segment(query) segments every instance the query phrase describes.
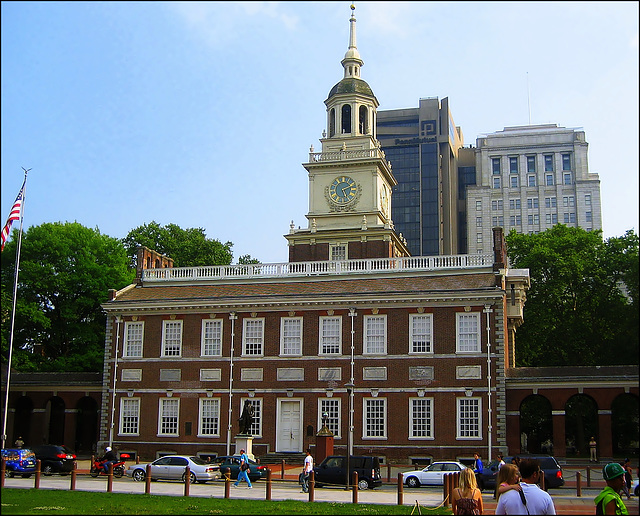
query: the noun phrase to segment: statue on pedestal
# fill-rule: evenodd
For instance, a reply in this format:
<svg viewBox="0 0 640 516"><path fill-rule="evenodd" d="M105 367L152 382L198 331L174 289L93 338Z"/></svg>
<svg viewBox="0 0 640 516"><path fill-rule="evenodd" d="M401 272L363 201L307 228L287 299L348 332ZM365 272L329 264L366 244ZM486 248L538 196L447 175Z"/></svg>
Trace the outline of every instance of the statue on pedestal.
<svg viewBox="0 0 640 516"><path fill-rule="evenodd" d="M238 419L240 428L239 435L251 435L250 432L253 421L253 407L250 400L245 400L244 407L240 418Z"/></svg>

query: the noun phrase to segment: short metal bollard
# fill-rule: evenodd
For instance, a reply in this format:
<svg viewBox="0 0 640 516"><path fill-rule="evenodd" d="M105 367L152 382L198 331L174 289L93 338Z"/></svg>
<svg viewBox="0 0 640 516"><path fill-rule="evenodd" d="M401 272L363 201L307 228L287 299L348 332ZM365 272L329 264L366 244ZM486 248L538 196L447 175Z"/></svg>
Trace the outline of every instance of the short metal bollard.
<svg viewBox="0 0 640 516"><path fill-rule="evenodd" d="M272 473L270 468L267 468L266 473L267 474L266 481L266 500L269 501L271 500L272 482Z"/></svg>
<svg viewBox="0 0 640 516"><path fill-rule="evenodd" d="M443 504L445 507L448 506L449 502L449 485L448 478L451 474L444 474L443 477Z"/></svg>
<svg viewBox="0 0 640 516"><path fill-rule="evenodd" d="M309 475L308 485L309 497L309 502L314 502L315 500L315 478L314 471L312 470Z"/></svg>
<svg viewBox="0 0 640 516"><path fill-rule="evenodd" d="M281 480L284 480L285 472L285 461L286 460L282 459L281 464Z"/></svg>
<svg viewBox="0 0 640 516"><path fill-rule="evenodd" d="M188 465L185 467L184 480L184 496L187 497L189 496L191 480L191 475L190 468Z"/></svg>
<svg viewBox="0 0 640 516"><path fill-rule="evenodd" d="M34 487L35 489L39 489L40 485L41 469L41 460L37 458L36 463L36 467L35 476Z"/></svg>
<svg viewBox="0 0 640 516"><path fill-rule="evenodd" d="M111 493L113 489L113 463L112 463L110 464L109 464L107 480L107 492Z"/></svg>
<svg viewBox="0 0 640 516"><path fill-rule="evenodd" d="M578 470L578 472L576 472L576 477L577 493L577 497L581 497L581 474Z"/></svg>
<svg viewBox="0 0 640 516"><path fill-rule="evenodd" d="M404 486L403 481L403 475L400 471L400 473L398 473L397 486L397 505L403 505L403 490Z"/></svg>
<svg viewBox="0 0 640 516"><path fill-rule="evenodd" d="M151 478L151 465L147 464L146 468L145 485L145 494L150 494Z"/></svg>
<svg viewBox="0 0 640 516"><path fill-rule="evenodd" d="M73 491L76 489L77 471L77 464L74 460L73 470L72 468L71 475L70 486L70 490Z"/></svg>
<svg viewBox="0 0 640 516"><path fill-rule="evenodd" d="M353 477L352 484L353 482L352 497L352 503L357 504L358 502L358 475L357 471L353 471Z"/></svg>
<svg viewBox="0 0 640 516"><path fill-rule="evenodd" d="M586 468L586 478L587 476L586 484L587 488L590 488L591 486L591 468L592 467L588 466Z"/></svg>
<svg viewBox="0 0 640 516"><path fill-rule="evenodd" d="M230 473L230 469L228 466L224 474L225 478L225 483L224 498L227 499L230 497L230 488L231 482Z"/></svg>

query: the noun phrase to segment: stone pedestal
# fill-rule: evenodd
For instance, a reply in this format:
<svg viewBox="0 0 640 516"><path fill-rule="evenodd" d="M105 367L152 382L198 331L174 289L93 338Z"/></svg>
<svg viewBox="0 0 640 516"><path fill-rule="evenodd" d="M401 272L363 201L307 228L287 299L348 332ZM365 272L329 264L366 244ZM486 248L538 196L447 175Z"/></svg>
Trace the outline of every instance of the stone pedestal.
<svg viewBox="0 0 640 516"><path fill-rule="evenodd" d="M252 448L253 436L239 434L235 436L235 455L240 455L240 450L244 449L246 454L251 460L255 460L255 456L252 452Z"/></svg>
<svg viewBox="0 0 640 516"><path fill-rule="evenodd" d="M334 447L334 434L324 425L321 430L316 435L316 443L314 463L319 464L328 456L333 455Z"/></svg>

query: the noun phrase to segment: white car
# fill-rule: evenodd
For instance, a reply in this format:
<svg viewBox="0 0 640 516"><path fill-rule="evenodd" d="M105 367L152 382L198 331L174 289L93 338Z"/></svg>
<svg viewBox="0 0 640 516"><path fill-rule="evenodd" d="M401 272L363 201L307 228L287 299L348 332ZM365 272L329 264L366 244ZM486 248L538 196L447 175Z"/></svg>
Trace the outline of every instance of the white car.
<svg viewBox="0 0 640 516"><path fill-rule="evenodd" d="M421 470L408 471L403 473L403 483L410 487L418 487L422 485L444 485L444 475L450 473L461 472L468 466L456 461L437 461Z"/></svg>
<svg viewBox="0 0 640 516"><path fill-rule="evenodd" d="M151 480L178 480L185 481L186 466L189 466L190 472L190 483L204 483L211 480L216 480L220 478L220 470L219 466L208 463L196 456L167 455L157 459L151 463L149 463ZM144 481L146 477L147 464L131 464L126 471L126 475L130 477L135 481Z"/></svg>

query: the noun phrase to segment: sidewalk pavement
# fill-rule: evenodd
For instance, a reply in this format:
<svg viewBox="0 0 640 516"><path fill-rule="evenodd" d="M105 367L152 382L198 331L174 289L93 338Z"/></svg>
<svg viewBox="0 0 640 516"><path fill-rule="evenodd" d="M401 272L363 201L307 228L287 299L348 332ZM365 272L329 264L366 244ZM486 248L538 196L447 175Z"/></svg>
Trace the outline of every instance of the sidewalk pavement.
<svg viewBox="0 0 640 516"><path fill-rule="evenodd" d="M605 484L602 478L600 465L591 466L591 485L587 488L586 475L586 469L586 465L579 465L563 466L565 485L561 488L548 490L552 497L558 515L571 515L592 514L596 511L593 501ZM285 465L284 476L281 464L268 465L272 472L272 480L277 481L284 480L296 485L302 465ZM411 468L394 466L390 468L383 467L382 475L384 486L391 487L397 484L398 472L405 471ZM413 505L415 497L426 498L427 488L421 488L411 489L404 487L404 505ZM490 515L495 514L496 504L492 492L486 490L483 494L484 513ZM397 489L387 489L385 495L380 498L380 503L397 504ZM621 495L630 514L639 514L639 502L638 497L633 497L629 500L624 500L624 495ZM90 469L90 460L78 460L77 465L78 474L88 474ZM577 471L581 473L581 496L577 497L577 486L576 475ZM434 491L429 489L429 504L433 504ZM360 502L364 504L364 496L360 496Z"/></svg>

